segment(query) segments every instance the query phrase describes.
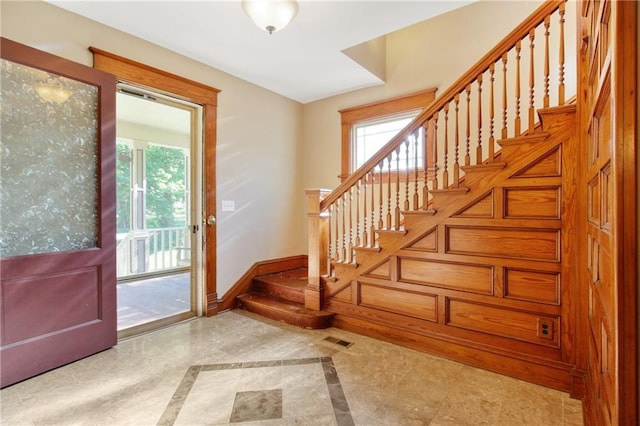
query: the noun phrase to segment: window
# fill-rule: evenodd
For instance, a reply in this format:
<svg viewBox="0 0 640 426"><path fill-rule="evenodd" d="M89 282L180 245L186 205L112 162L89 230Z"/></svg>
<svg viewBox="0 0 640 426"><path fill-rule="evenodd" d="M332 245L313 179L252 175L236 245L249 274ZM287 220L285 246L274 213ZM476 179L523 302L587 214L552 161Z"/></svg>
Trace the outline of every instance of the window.
<svg viewBox="0 0 640 426"><path fill-rule="evenodd" d="M342 120L342 172L340 177L343 181L354 171L360 167L418 115L435 97L435 89L429 89L424 91L409 95L342 110L340 111ZM417 151L414 146L409 153L409 168L413 168L417 161L420 165L424 165L424 137L419 137ZM391 170L403 170L407 168L407 152L400 152L400 160L391 165ZM417 160L414 152L418 151Z"/></svg>

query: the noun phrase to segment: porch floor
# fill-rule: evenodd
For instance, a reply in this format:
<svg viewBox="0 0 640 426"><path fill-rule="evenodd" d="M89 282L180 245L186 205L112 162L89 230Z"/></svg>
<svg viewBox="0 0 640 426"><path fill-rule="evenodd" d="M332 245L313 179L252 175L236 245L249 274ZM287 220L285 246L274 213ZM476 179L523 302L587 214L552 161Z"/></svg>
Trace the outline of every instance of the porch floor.
<svg viewBox="0 0 640 426"><path fill-rule="evenodd" d="M186 272L173 275L143 279L142 280L117 283L117 322L119 331L128 328L181 313L191 311L190 273Z"/></svg>

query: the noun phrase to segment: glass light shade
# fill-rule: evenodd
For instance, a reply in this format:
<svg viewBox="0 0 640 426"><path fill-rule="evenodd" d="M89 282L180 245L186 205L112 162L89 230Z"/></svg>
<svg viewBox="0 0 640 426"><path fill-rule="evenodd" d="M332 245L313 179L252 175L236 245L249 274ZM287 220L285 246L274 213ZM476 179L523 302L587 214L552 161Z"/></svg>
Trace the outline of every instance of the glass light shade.
<svg viewBox="0 0 640 426"><path fill-rule="evenodd" d="M270 33L270 34L284 28L298 12L298 6L297 1L293 0L241 0L242 7L245 12L254 22L261 29Z"/></svg>

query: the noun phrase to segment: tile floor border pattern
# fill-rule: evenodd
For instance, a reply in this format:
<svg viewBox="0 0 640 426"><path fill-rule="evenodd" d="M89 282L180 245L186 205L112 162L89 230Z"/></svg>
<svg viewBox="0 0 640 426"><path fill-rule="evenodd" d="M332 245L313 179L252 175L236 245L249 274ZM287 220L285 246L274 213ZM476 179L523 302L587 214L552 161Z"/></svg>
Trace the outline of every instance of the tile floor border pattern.
<svg viewBox="0 0 640 426"><path fill-rule="evenodd" d="M336 421L338 426L355 426L352 415L332 358L328 357L315 357L313 358L289 359L266 361L243 362L199 365L193 365L189 367L157 424L159 426L169 426L174 424L200 372L208 371L255 368L289 366L321 363Z"/></svg>

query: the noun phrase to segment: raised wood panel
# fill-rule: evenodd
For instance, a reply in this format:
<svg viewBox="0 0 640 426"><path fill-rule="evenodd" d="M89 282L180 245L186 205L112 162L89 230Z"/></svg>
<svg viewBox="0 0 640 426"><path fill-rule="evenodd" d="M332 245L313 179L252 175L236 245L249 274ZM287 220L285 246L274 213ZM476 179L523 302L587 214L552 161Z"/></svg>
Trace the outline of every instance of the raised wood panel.
<svg viewBox="0 0 640 426"><path fill-rule="evenodd" d="M100 273L98 267L88 267L68 271L53 275L34 276L5 280L2 289L2 346L31 338L57 332L94 321L100 321L99 277ZM47 319L35 323L29 319L36 317ZM42 304L47 300L57 300L55 304L48 303ZM61 294L73 296L63 298L57 296Z"/></svg>
<svg viewBox="0 0 640 426"><path fill-rule="evenodd" d="M453 215L453 217L484 218L494 218L494 203L493 190L487 194L479 199L474 201L473 203L467 206L457 213Z"/></svg>
<svg viewBox="0 0 640 426"><path fill-rule="evenodd" d="M399 262L398 281L416 283L482 294L493 294L493 266L456 263L437 262L433 261L407 258L400 258Z"/></svg>
<svg viewBox="0 0 640 426"><path fill-rule="evenodd" d="M420 251L431 252L437 252L437 244L438 240L437 227L436 227L420 238L408 246L407 249Z"/></svg>
<svg viewBox="0 0 640 426"><path fill-rule="evenodd" d="M545 272L505 268L504 273L504 297L522 300L558 305L560 304L560 274Z"/></svg>
<svg viewBox="0 0 640 426"><path fill-rule="evenodd" d="M484 305L456 299L446 299L446 311L447 325L515 339L548 346L558 346L559 326L559 321L558 317L544 316L533 313L511 310L500 307ZM547 324L547 335L542 335L542 324Z"/></svg>
<svg viewBox="0 0 640 426"><path fill-rule="evenodd" d="M390 278L390 260L387 260L382 264L376 267L366 274L364 275L367 276L383 278Z"/></svg>
<svg viewBox="0 0 640 426"><path fill-rule="evenodd" d="M437 322L437 296L414 292L402 291L394 289L362 283L359 284L359 305L396 313L430 321Z"/></svg>
<svg viewBox="0 0 640 426"><path fill-rule="evenodd" d="M561 200L559 187L553 188L504 188L504 218L526 218L549 219L560 219L560 206Z"/></svg>
<svg viewBox="0 0 640 426"><path fill-rule="evenodd" d="M600 183L600 175L596 175L588 182L587 193L588 221L595 225L599 227L600 225L602 207L601 206Z"/></svg>
<svg viewBox="0 0 640 426"><path fill-rule="evenodd" d="M536 229L527 229L452 227L448 226L446 230L446 252L482 256L494 256L525 259L551 261L560 261L560 236L558 230Z"/></svg>
<svg viewBox="0 0 640 426"><path fill-rule="evenodd" d="M561 148L559 147L541 158L537 160L515 175L514 177L554 177L561 176Z"/></svg>
<svg viewBox="0 0 640 426"><path fill-rule="evenodd" d="M349 286L336 294L332 297L338 300L346 302L350 302L353 300L352 295L352 286Z"/></svg>

